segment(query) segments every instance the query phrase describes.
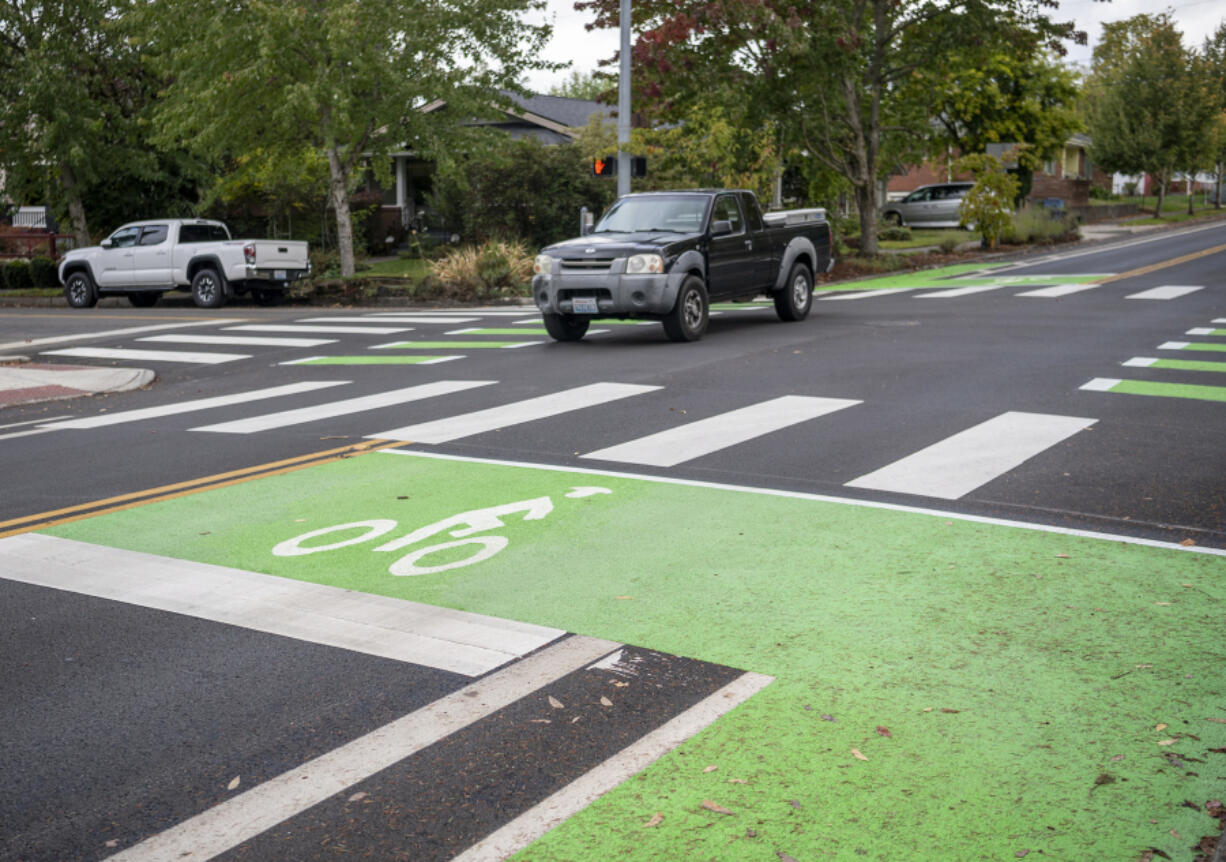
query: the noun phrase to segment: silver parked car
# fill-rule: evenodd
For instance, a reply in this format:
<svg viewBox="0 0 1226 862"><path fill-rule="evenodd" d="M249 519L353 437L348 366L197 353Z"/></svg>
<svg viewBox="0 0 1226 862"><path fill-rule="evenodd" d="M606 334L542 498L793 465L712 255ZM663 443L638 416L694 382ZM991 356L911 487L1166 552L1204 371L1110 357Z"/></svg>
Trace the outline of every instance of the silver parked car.
<svg viewBox="0 0 1226 862"><path fill-rule="evenodd" d="M886 204L882 210L882 219L890 224L922 227L959 227L961 200L973 186L974 182L951 182L923 186L910 193L902 200Z"/></svg>

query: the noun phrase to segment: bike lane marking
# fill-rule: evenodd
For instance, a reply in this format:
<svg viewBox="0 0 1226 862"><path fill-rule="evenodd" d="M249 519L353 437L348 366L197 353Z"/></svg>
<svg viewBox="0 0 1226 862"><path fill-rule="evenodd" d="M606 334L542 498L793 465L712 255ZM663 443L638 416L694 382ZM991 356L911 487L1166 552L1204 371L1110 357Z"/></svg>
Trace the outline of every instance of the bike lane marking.
<svg viewBox="0 0 1226 862"><path fill-rule="evenodd" d="M1203 674L1222 658L1218 628L1226 599L1225 552L833 498L572 468L483 462L407 451L347 461L54 528L52 535L274 574L549 626L767 674L777 681L704 732L539 840L534 858L586 858L592 851L641 859L718 854L745 837L744 823L700 808L704 797L750 818L764 845L811 856L819 847L919 856L949 835L964 835L956 855L980 855L991 848L1117 858L1140 844L1186 859L1185 836L1210 833L1209 817L1178 802L1214 792L1211 776L1190 776L1166 757L1214 757L1205 750L1226 743L1219 724L1220 688ZM274 546L306 548L336 547L293 556L274 556ZM1156 748L1158 723L1175 728L1169 748ZM1115 779L1107 791L1086 797L1103 773ZM454 539L505 538L442 548ZM574 490L598 487L610 492L568 497ZM658 811L661 828L640 829ZM866 815L865 798L884 802Z"/></svg>

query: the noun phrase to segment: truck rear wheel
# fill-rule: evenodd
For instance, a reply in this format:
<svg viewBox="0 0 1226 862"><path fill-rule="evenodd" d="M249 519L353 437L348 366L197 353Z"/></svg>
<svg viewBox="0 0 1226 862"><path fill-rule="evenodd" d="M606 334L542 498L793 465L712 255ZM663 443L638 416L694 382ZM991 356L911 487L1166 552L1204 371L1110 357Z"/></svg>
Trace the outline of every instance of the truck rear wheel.
<svg viewBox="0 0 1226 862"><path fill-rule="evenodd" d="M568 315L545 312L543 316L545 327L549 335L558 341L576 341L582 339L589 327L590 319Z"/></svg>
<svg viewBox="0 0 1226 862"><path fill-rule="evenodd" d="M709 319L709 300L703 279L691 274L685 278L681 285L674 307L662 320L664 330L668 338L675 342L692 342L701 339L706 330Z"/></svg>
<svg viewBox="0 0 1226 862"><path fill-rule="evenodd" d="M782 290L774 294L774 300L777 313L781 320L791 322L800 321L806 318L811 308L813 299L813 277L807 265L798 261L792 267Z"/></svg>
<svg viewBox="0 0 1226 862"><path fill-rule="evenodd" d="M95 284L87 271L79 270L70 274L65 281L65 296L69 305L74 308L90 308L96 306L98 299L98 294Z"/></svg>
<svg viewBox="0 0 1226 862"><path fill-rule="evenodd" d="M217 272L211 268L201 268L194 276L191 283L191 290L194 302L198 307L207 308L220 308L226 303L226 292L224 282Z"/></svg>

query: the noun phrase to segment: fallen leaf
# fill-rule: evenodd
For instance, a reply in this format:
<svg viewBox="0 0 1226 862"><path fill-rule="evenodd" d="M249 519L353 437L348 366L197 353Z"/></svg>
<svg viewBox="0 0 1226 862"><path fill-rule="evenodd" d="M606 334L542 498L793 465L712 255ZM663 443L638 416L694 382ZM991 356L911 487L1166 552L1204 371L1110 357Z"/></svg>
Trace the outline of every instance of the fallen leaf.
<svg viewBox="0 0 1226 862"><path fill-rule="evenodd" d="M560 709L564 708L563 703L551 695L547 697L550 706L556 709Z"/></svg>
<svg viewBox="0 0 1226 862"><path fill-rule="evenodd" d="M551 723L551 720L547 719L531 719L529 723L542 723L546 724Z"/></svg>
<svg viewBox="0 0 1226 862"><path fill-rule="evenodd" d="M1111 756L1110 760L1114 762L1120 761L1124 759L1124 755L1120 754L1120 755Z"/></svg>
<svg viewBox="0 0 1226 862"><path fill-rule="evenodd" d="M613 704L611 700L604 696L603 695L600 699L601 705L607 707L611 707Z"/></svg>
<svg viewBox="0 0 1226 862"><path fill-rule="evenodd" d="M361 792L361 791L353 794L348 798L348 802L355 802L360 801L368 796L368 792Z"/></svg>
<svg viewBox="0 0 1226 862"><path fill-rule="evenodd" d="M1165 723L1160 723L1155 726L1154 731L1160 731L1166 729L1169 725Z"/></svg>
<svg viewBox="0 0 1226 862"><path fill-rule="evenodd" d="M821 714L821 720L831 722L836 722L836 719L832 715L828 714Z"/></svg>
<svg viewBox="0 0 1226 862"><path fill-rule="evenodd" d="M1015 856L1017 858L1022 858L1026 856L1030 851L1027 849L1016 851Z"/></svg>
<svg viewBox="0 0 1226 862"><path fill-rule="evenodd" d="M798 799L790 800L790 805L795 809L799 810L801 808L801 804Z"/></svg>
<svg viewBox="0 0 1226 862"><path fill-rule="evenodd" d="M856 748L851 748L851 753L858 759L865 761L869 759Z"/></svg>
<svg viewBox="0 0 1226 862"><path fill-rule="evenodd" d="M1171 739L1161 740L1157 742L1157 745L1162 746L1167 746L1175 744L1178 740L1173 738Z"/></svg>
<svg viewBox="0 0 1226 862"><path fill-rule="evenodd" d="M1170 829L1169 834L1178 839L1182 839L1182 835L1174 829Z"/></svg>
<svg viewBox="0 0 1226 862"><path fill-rule="evenodd" d="M1151 664L1138 664L1135 668L1142 669L1146 669L1151 668L1154 666Z"/></svg>
<svg viewBox="0 0 1226 862"><path fill-rule="evenodd" d="M633 600L633 597L628 595L620 595L615 597L616 599L621 600Z"/></svg>
<svg viewBox="0 0 1226 862"><path fill-rule="evenodd" d="M227 786L227 790L234 790L239 786L240 782L240 776L235 776L229 783Z"/></svg>
<svg viewBox="0 0 1226 862"><path fill-rule="evenodd" d="M572 718L570 723L573 724L578 722L581 718L582 717L577 715Z"/></svg>
<svg viewBox="0 0 1226 862"><path fill-rule="evenodd" d="M780 862L798 862L795 858L786 853L782 851L777 851L777 856Z"/></svg>
<svg viewBox="0 0 1226 862"><path fill-rule="evenodd" d="M1169 606L1173 603L1169 602L1155 602L1155 605L1160 606Z"/></svg>
<svg viewBox="0 0 1226 862"><path fill-rule="evenodd" d="M119 843L118 839L112 839L104 843L107 848L113 848L117 847Z"/></svg>
<svg viewBox="0 0 1226 862"><path fill-rule="evenodd" d="M704 774L712 772L718 769L718 765L709 765L703 769Z"/></svg>
<svg viewBox="0 0 1226 862"><path fill-rule="evenodd" d="M1056 558L1061 559L1070 559L1069 555L1065 554L1058 554L1057 553Z"/></svg>
<svg viewBox="0 0 1226 862"><path fill-rule="evenodd" d="M644 828L653 828L663 821L664 818L662 812L657 812L644 824Z"/></svg>
<svg viewBox="0 0 1226 862"><path fill-rule="evenodd" d="M883 737L892 738L892 734L889 729L883 726L877 726L876 732Z"/></svg>
<svg viewBox="0 0 1226 862"><path fill-rule="evenodd" d="M711 800L707 799L700 804L702 808L719 814L732 815L732 811L718 804Z"/></svg>
<svg viewBox="0 0 1226 862"><path fill-rule="evenodd" d="M955 714L961 711L957 709L947 708L941 708L941 713L951 714Z"/></svg>
<svg viewBox="0 0 1226 862"><path fill-rule="evenodd" d="M1191 547L1196 545L1195 540L1189 538L1181 541L1179 545L1186 547Z"/></svg>
<svg viewBox="0 0 1226 862"><path fill-rule="evenodd" d="M1226 724L1226 718L1209 717L1205 720L1218 723Z"/></svg>
<svg viewBox="0 0 1226 862"><path fill-rule="evenodd" d="M611 684L615 687L620 688L624 688L629 686L629 682L623 682L614 680L610 680Z"/></svg>

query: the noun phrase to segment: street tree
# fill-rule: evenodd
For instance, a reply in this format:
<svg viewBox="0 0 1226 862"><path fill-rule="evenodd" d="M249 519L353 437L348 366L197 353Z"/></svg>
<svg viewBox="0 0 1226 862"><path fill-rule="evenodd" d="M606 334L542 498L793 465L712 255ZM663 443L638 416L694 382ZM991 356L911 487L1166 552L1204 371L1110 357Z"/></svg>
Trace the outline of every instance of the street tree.
<svg viewBox="0 0 1226 862"><path fill-rule="evenodd" d="M844 178L855 196L861 225L861 255L876 255L881 181L887 170L922 157L930 138L931 94L907 85L922 70L946 63L951 45L980 45L989 36L1058 48L1060 39L1075 36L1071 25L1054 22L1041 6L1022 0L956 0L938 5L927 0L723 0L643 0L634 4L636 38L633 60L638 112L673 122L686 107L706 100L746 107L741 116L751 129L777 122L783 151L798 151ZM595 12L595 27L618 26L618 0L583 0L575 6Z"/></svg>
<svg viewBox="0 0 1226 862"><path fill-rule="evenodd" d="M368 171L384 183L389 180L390 153L407 144L423 156L448 147L449 136L466 121L491 113L495 104L510 105L505 92L529 70L557 68L537 58L550 27L525 23L525 13L542 10L543 0L255 0L137 0L142 36L172 81L159 110L164 139L219 158L262 152L274 157L291 155L307 145L322 152L328 166L328 199L334 212L342 276L353 275L355 267L351 198ZM421 110L446 103L443 110Z"/></svg>
<svg viewBox="0 0 1226 862"><path fill-rule="evenodd" d="M1211 163L1215 176L1215 208L1222 209L1223 184L1226 180L1226 20L1223 20L1212 35L1206 38L1201 52L1204 59L1207 82L1207 90L1216 107L1216 115L1210 127L1208 148L1211 154Z"/></svg>

